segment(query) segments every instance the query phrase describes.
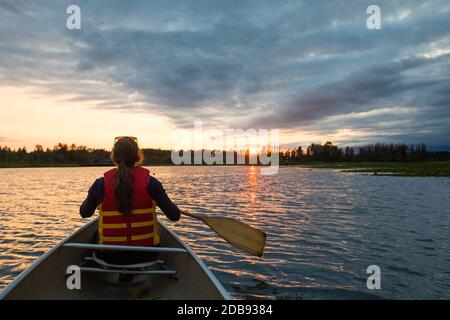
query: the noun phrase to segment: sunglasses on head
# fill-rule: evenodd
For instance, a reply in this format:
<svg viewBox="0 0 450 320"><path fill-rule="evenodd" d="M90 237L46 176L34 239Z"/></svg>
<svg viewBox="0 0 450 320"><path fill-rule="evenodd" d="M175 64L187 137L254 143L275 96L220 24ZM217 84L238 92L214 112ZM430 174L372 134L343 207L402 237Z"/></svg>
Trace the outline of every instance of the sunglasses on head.
<svg viewBox="0 0 450 320"><path fill-rule="evenodd" d="M114 143L121 140L125 139L129 139L135 141L137 144L138 140L137 137L129 136L117 136L119 137L115 137Z"/></svg>

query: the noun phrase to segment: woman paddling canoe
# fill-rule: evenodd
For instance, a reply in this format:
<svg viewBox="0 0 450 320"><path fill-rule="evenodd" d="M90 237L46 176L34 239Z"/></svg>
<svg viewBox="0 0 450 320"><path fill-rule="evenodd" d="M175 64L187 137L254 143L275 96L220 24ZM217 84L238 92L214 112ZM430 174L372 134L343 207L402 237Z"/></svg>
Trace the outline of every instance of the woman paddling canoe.
<svg viewBox="0 0 450 320"><path fill-rule="evenodd" d="M151 176L149 171L139 165L143 162L143 151L138 147L137 138L133 137L117 137L110 157L117 167L104 173L103 177L96 180L89 190L88 195L80 207L80 214L83 218L92 217L97 207L99 211L98 232L98 243L106 245L147 246L155 246L159 245L158 224L155 209L157 204L171 221L177 221L180 217L180 211L167 195L161 183L155 178ZM138 263L154 258L151 253L139 252L116 252L99 252L101 258L111 263L122 264Z"/></svg>

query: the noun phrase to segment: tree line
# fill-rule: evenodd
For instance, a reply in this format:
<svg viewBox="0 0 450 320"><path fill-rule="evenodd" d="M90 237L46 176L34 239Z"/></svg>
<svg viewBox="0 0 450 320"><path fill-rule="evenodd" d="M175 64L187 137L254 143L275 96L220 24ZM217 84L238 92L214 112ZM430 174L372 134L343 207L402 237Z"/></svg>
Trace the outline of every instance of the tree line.
<svg viewBox="0 0 450 320"><path fill-rule="evenodd" d="M280 153L280 160L285 163L294 162L403 162L426 161L443 161L450 160L450 153L446 151L438 152L429 152L425 144L411 145L400 143L395 144L393 143L388 144L384 143L369 144L356 147L339 147L330 142L324 144L317 144L313 143L304 150L301 146L297 148L287 150Z"/></svg>
<svg viewBox="0 0 450 320"><path fill-rule="evenodd" d="M425 144L414 145L398 144L386 144L380 143L354 147L339 147L330 142L323 144L312 144L305 149L301 147L281 151L279 155L281 164L316 162L371 162L384 161L388 162L425 161L437 161L450 160L450 152L429 152ZM70 145L60 143L52 148L44 148L40 145L36 145L33 151L29 151L25 148L12 149L5 146L0 146L0 167L41 166L104 166L112 165L110 158L110 151L103 149L95 149L84 146ZM144 165L171 165L171 150L153 149L143 149L145 157ZM245 156L247 164L249 155L247 150Z"/></svg>
<svg viewBox="0 0 450 320"><path fill-rule="evenodd" d="M33 151L29 151L25 148L12 149L8 147L4 147L0 146L0 167L33 166L109 166L113 164L110 157L110 151L105 149L93 148L89 148L85 146L78 146L74 144L69 145L64 143L59 143L52 148L48 148L44 149L41 145L36 145ZM144 165L158 165L171 164L170 150L152 149L143 149L145 157Z"/></svg>

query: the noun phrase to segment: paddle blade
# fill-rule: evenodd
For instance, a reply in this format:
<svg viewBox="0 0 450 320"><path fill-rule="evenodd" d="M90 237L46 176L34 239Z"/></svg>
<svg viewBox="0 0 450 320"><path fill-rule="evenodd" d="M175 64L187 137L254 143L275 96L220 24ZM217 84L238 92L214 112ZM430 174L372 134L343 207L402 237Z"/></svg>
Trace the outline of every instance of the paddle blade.
<svg viewBox="0 0 450 320"><path fill-rule="evenodd" d="M266 239L266 234L259 230L237 220L231 218L219 217L202 216L202 220L219 235L229 243L241 249L260 257L262 257L264 250Z"/></svg>

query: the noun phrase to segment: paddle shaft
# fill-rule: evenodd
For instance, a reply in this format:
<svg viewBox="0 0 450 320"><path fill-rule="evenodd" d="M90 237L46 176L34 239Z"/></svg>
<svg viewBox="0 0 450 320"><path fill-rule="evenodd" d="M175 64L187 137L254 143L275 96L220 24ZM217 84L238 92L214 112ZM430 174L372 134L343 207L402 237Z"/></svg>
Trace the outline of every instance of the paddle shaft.
<svg viewBox="0 0 450 320"><path fill-rule="evenodd" d="M204 221L203 216L199 214L189 212L182 210L181 209L181 214L191 217L199 219L203 221Z"/></svg>

